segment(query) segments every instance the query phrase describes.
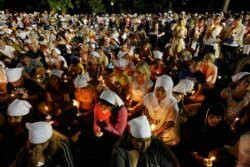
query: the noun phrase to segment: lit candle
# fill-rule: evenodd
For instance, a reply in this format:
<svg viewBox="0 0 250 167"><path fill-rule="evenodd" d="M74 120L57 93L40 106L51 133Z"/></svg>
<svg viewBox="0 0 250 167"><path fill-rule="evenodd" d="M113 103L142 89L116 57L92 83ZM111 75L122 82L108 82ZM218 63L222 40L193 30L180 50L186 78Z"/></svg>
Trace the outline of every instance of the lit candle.
<svg viewBox="0 0 250 167"><path fill-rule="evenodd" d="M65 75L67 74L63 75L64 82L68 82L67 75Z"/></svg>
<svg viewBox="0 0 250 167"><path fill-rule="evenodd" d="M41 82L40 75L38 73L36 76L36 80L35 78L36 82L40 83Z"/></svg>
<svg viewBox="0 0 250 167"><path fill-rule="evenodd" d="M214 166L213 165L213 161L217 158L213 157L209 157L211 158L205 158L204 161L205 166L210 167Z"/></svg>
<svg viewBox="0 0 250 167"><path fill-rule="evenodd" d="M74 105L77 109L77 116L80 116L81 114L79 110L79 102L75 100L73 100L73 107Z"/></svg>
<svg viewBox="0 0 250 167"><path fill-rule="evenodd" d="M51 70L49 69L47 69L46 72L48 74L50 74Z"/></svg>
<svg viewBox="0 0 250 167"><path fill-rule="evenodd" d="M155 124L151 124L151 129L153 132L156 126Z"/></svg>
<svg viewBox="0 0 250 167"><path fill-rule="evenodd" d="M101 128L99 126L97 133L96 131L96 136L99 137L103 136L103 132L101 132Z"/></svg>
<svg viewBox="0 0 250 167"><path fill-rule="evenodd" d="M231 126L232 130L236 129L234 127L235 125L239 120L238 116L237 119L236 117L232 125Z"/></svg>

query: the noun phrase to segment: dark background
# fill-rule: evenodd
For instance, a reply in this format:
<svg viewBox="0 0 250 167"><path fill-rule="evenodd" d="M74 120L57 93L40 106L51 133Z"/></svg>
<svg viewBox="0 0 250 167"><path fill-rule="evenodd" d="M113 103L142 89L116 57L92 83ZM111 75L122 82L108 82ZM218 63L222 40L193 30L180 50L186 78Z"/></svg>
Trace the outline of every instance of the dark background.
<svg viewBox="0 0 250 167"><path fill-rule="evenodd" d="M163 12L167 12L168 10L172 10L176 12L184 11L189 12L196 12L200 13L211 12L218 12L222 11L223 4L224 0L116 0L113 7L113 13L119 13L122 11L127 11L127 13L144 13ZM49 6L46 0L2 0L0 6L1 9L8 9L12 12L17 11L24 11L28 12L49 10ZM249 0L231 0L228 10L234 12L249 11ZM71 13L89 13L92 11L88 5L88 0L81 0L81 8L74 7L76 8L68 10ZM111 13L111 9L110 0L102 0L108 13ZM140 7L136 6L140 1ZM72 0L73 5L75 0Z"/></svg>

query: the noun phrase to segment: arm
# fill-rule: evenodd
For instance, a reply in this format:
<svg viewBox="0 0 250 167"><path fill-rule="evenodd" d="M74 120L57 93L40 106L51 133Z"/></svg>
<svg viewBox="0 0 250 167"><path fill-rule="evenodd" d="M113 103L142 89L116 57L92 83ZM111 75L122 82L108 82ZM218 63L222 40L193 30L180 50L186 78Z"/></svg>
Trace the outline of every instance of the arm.
<svg viewBox="0 0 250 167"><path fill-rule="evenodd" d="M106 130L119 136L122 136L126 128L127 124L127 119L128 113L126 108L124 107L123 107L118 111L118 115L116 124L114 125L109 124L106 128L103 128Z"/></svg>
<svg viewBox="0 0 250 167"><path fill-rule="evenodd" d="M120 151L119 151L117 147L116 149L116 145L113 149L111 156L111 163L110 167L125 167L126 161L125 157L121 155Z"/></svg>
<svg viewBox="0 0 250 167"><path fill-rule="evenodd" d="M62 166L67 167L74 167L73 157L72 154L69 144L66 142L61 142L60 145L60 149L62 150L61 153L61 160L60 158L61 164Z"/></svg>

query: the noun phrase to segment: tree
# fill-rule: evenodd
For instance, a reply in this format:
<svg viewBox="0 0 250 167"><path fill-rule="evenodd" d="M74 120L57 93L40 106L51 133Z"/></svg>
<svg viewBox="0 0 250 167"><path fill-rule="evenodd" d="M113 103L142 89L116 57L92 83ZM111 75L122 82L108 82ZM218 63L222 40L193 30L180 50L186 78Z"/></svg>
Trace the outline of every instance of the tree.
<svg viewBox="0 0 250 167"><path fill-rule="evenodd" d="M223 9L222 10L223 12L227 12L228 8L229 8L230 0L224 0Z"/></svg>
<svg viewBox="0 0 250 167"><path fill-rule="evenodd" d="M64 14L65 12L66 14L69 8L73 9L74 7L71 1L72 0L47 0L51 11L54 12L60 12Z"/></svg>
<svg viewBox="0 0 250 167"><path fill-rule="evenodd" d="M103 3L102 4L102 0L88 0L88 3L91 8L93 13L105 13L106 11L106 9Z"/></svg>

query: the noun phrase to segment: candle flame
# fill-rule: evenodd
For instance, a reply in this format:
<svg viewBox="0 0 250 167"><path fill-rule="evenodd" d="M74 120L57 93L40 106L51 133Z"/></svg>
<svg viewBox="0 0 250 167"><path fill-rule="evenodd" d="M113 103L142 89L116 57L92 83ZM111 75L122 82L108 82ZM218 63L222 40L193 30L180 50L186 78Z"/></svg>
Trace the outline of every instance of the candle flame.
<svg viewBox="0 0 250 167"><path fill-rule="evenodd" d="M45 110L48 111L48 106L45 106Z"/></svg>
<svg viewBox="0 0 250 167"><path fill-rule="evenodd" d="M79 107L79 102L75 100L73 100L73 106Z"/></svg>
<svg viewBox="0 0 250 167"><path fill-rule="evenodd" d="M151 130L153 131L155 128L156 127L155 124L151 124Z"/></svg>
<svg viewBox="0 0 250 167"><path fill-rule="evenodd" d="M210 161L213 161L217 158L213 156L214 157L210 157Z"/></svg>

